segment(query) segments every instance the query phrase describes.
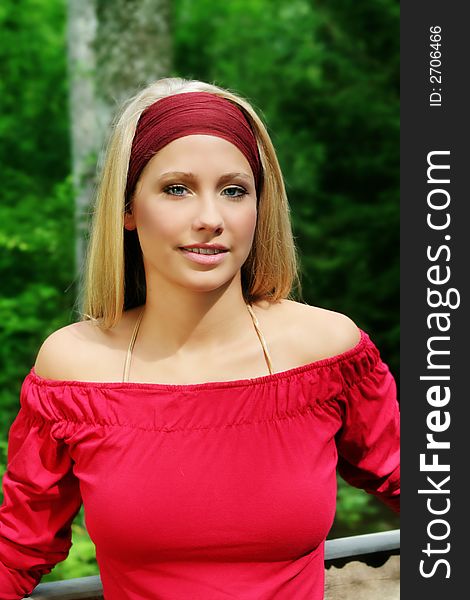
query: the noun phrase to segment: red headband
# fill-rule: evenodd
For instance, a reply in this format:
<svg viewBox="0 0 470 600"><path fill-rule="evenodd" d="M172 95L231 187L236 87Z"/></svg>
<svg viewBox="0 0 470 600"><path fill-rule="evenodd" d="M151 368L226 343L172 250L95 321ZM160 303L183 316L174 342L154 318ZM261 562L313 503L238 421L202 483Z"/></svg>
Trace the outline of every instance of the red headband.
<svg viewBox="0 0 470 600"><path fill-rule="evenodd" d="M261 165L256 140L248 122L241 110L233 103L226 99L207 92L187 92L165 97L150 105L142 114L138 122L132 145L126 188L126 204L130 199L140 176L148 161L163 147L178 138L194 134L208 134L222 138L233 144L243 153L250 165L255 181L255 186L258 194L261 180Z"/></svg>

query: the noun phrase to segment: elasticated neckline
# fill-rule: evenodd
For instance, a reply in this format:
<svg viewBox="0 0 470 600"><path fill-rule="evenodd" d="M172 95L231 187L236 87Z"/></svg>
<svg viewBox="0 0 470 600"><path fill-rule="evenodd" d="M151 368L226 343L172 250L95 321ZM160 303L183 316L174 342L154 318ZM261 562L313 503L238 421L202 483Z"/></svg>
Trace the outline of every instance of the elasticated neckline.
<svg viewBox="0 0 470 600"><path fill-rule="evenodd" d="M58 380L45 378L37 374L32 366L30 376L38 385L49 386L75 386L85 388L131 389L149 389L173 391L216 389L262 385L276 381L294 377L303 373L318 369L329 367L333 365L353 358L366 349L368 345L372 343L367 333L360 329L360 339L355 346L337 355L329 357L283 371L259 377L225 381L215 381L187 384L170 384L143 382L104 382L73 380Z"/></svg>

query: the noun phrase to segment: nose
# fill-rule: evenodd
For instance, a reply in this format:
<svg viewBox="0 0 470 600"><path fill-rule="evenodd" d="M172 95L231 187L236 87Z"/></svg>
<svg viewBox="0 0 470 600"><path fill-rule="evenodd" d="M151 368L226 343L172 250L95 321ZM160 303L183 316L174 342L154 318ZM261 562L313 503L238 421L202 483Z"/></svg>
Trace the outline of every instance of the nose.
<svg viewBox="0 0 470 600"><path fill-rule="evenodd" d="M208 195L203 197L201 196L198 205L198 211L194 221L193 226L196 231L206 230L216 235L220 235L224 229L224 221L217 202L217 198Z"/></svg>

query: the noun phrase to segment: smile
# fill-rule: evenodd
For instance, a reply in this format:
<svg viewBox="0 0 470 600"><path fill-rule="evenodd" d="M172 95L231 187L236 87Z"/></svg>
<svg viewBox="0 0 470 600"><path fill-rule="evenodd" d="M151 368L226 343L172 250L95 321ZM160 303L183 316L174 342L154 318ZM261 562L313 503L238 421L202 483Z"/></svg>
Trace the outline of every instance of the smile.
<svg viewBox="0 0 470 600"><path fill-rule="evenodd" d="M215 265L221 263L225 258L229 254L227 250L216 249L210 248L180 248L181 252L187 259L200 264L211 265Z"/></svg>
<svg viewBox="0 0 470 600"><path fill-rule="evenodd" d="M211 248L183 248L184 250L201 254L215 254L223 252L226 252L226 250Z"/></svg>

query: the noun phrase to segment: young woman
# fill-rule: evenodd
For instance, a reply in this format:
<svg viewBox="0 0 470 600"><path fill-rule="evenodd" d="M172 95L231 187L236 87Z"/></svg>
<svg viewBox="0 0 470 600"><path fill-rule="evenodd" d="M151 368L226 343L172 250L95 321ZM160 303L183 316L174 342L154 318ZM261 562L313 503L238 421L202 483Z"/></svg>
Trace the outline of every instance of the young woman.
<svg viewBox="0 0 470 600"><path fill-rule="evenodd" d="M399 494L398 406L394 379L369 336L344 315L288 299L297 280L297 263L281 171L267 131L249 103L230 92L202 82L164 78L133 97L114 127L102 175L88 257L83 319L55 332L45 341L21 390L21 409L10 430L8 467L3 481L5 500L0 512L0 597L4 600L22 598L69 552L71 523L83 501L88 531L94 543L106 600L176 599L323 599L323 545L334 518L337 466L344 479L373 493L397 511Z"/></svg>

